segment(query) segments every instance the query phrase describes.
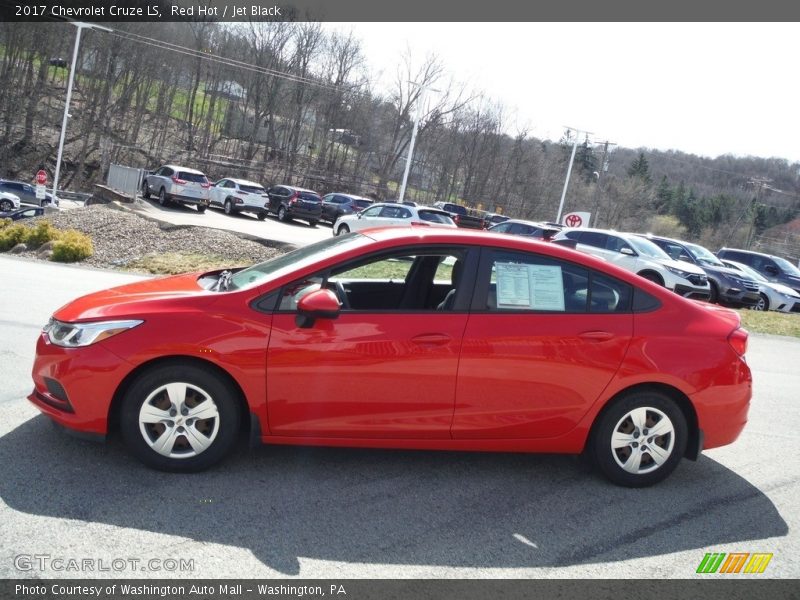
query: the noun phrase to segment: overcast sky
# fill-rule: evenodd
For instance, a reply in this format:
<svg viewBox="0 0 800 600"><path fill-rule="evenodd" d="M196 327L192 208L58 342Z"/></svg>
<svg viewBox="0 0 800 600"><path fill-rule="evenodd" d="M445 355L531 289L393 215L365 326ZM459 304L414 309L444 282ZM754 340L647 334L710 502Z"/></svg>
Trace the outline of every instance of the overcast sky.
<svg viewBox="0 0 800 600"><path fill-rule="evenodd" d="M510 110L510 133L523 126L539 138L559 139L565 125L589 131L595 141L609 140L625 147L671 149L712 157L725 154L779 157L800 162L800 73L798 69L800 23L723 23L719 24L643 23L356 23L327 25L351 32L361 39L372 73L382 73L383 86L389 86L408 48L418 65L429 52L439 56L451 77L503 103Z"/></svg>

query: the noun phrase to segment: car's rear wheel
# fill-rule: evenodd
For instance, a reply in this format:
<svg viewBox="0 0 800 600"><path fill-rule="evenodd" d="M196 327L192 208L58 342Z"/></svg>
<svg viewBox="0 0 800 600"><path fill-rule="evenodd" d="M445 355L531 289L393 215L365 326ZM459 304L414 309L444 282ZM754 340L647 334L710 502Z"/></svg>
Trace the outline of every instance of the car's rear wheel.
<svg viewBox="0 0 800 600"><path fill-rule="evenodd" d="M9 200L7 199L3 199L5 200L0 200L0 211L9 211L13 209L14 207L13 203Z"/></svg>
<svg viewBox="0 0 800 600"><path fill-rule="evenodd" d="M196 208L197 208L198 213L202 213L201 214L205 212L207 207L203 204L198 204Z"/></svg>
<svg viewBox="0 0 800 600"><path fill-rule="evenodd" d="M719 299L719 293L717 284L713 280L709 280L710 288L710 292L709 303L717 303Z"/></svg>
<svg viewBox="0 0 800 600"><path fill-rule="evenodd" d="M224 211L226 215L231 215L233 211L232 204L231 200L227 198L224 204Z"/></svg>
<svg viewBox="0 0 800 600"><path fill-rule="evenodd" d="M308 223L311 228L315 228L317 225L317 221L315 220L309 220Z"/></svg>
<svg viewBox="0 0 800 600"><path fill-rule="evenodd" d="M257 215L258 220L262 220L261 221L265 220L268 214L267 212L259 212Z"/></svg>
<svg viewBox="0 0 800 600"><path fill-rule="evenodd" d="M142 185L142 196L145 200L150 198L150 194L146 180Z"/></svg>
<svg viewBox="0 0 800 600"><path fill-rule="evenodd" d="M241 416L235 393L227 382L215 375L190 364L173 364L149 369L135 380L124 396L121 412L120 428L124 441L133 454L146 465L162 470L188 472L204 469L217 462L231 450L236 441Z"/></svg>
<svg viewBox="0 0 800 600"><path fill-rule="evenodd" d="M603 413L594 426L588 448L595 463L607 478L616 484L628 487L643 487L655 484L668 476L677 466L684 454L688 436L686 420L681 410L668 395L653 390L635 392L620 398Z"/></svg>
<svg viewBox="0 0 800 600"><path fill-rule="evenodd" d="M279 221L284 222L288 221L287 220L287 212L285 207L284 206L280 206L277 213Z"/></svg>
<svg viewBox="0 0 800 600"><path fill-rule="evenodd" d="M769 298L764 294L760 292L758 302L753 306L753 310L760 311L768 311L770 307Z"/></svg>
<svg viewBox="0 0 800 600"><path fill-rule="evenodd" d="M160 206L166 206L167 202L167 199L165 189L162 187L159 192L159 199L158 201Z"/></svg>
<svg viewBox="0 0 800 600"><path fill-rule="evenodd" d="M341 224L336 230L336 235L343 235L349 233L350 231L349 227L345 224Z"/></svg>

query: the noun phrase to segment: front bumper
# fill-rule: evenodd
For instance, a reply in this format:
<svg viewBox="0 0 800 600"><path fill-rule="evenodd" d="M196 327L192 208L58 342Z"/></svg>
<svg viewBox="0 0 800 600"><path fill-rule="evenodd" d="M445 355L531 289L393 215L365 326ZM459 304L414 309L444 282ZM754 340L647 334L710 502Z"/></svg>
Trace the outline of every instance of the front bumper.
<svg viewBox="0 0 800 600"><path fill-rule="evenodd" d="M719 300L722 303L732 305L738 307L751 307L756 305L759 301L760 297L758 292L739 289L741 288L728 288L720 291Z"/></svg>
<svg viewBox="0 0 800 600"><path fill-rule="evenodd" d="M694 286L682 284L677 284L673 291L678 294L687 298L706 301L710 299L710 288L707 284L705 287Z"/></svg>
<svg viewBox="0 0 800 600"><path fill-rule="evenodd" d="M32 372L34 389L28 398L39 410L59 425L85 436L93 437L104 436L108 430L108 418L112 400L119 385L133 367L128 363L104 348L101 343L81 348L64 348L51 344L42 333L37 343L36 356Z"/></svg>

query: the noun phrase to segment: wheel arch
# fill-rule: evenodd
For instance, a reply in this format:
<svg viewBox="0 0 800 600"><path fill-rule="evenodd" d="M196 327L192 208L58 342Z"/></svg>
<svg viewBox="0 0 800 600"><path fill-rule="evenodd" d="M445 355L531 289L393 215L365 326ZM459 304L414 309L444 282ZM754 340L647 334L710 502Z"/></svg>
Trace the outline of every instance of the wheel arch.
<svg viewBox="0 0 800 600"><path fill-rule="evenodd" d="M243 390L235 378L228 372L216 364L207 360L195 357L183 355L174 355L155 358L139 365L129 373L118 386L114 393L107 417L107 427L109 432L119 428L121 408L125 394L136 379L149 370L166 365L190 365L199 367L209 372L213 372L228 383L235 392L235 397L240 409L242 431L248 431L251 427L251 411Z"/></svg>
<svg viewBox="0 0 800 600"><path fill-rule="evenodd" d="M695 461L702 450L702 435L699 429L697 413L689 397L676 387L662 383L640 383L619 391L607 401L594 417L592 421L589 433L586 437L584 448L585 451L595 431L597 425L605 413L619 400L629 395L639 392L655 391L665 394L674 401L684 416L687 425L688 437L684 457Z"/></svg>
<svg viewBox="0 0 800 600"><path fill-rule="evenodd" d="M662 274L655 270L650 268L646 268L637 272L637 276L638 275L647 279L658 283L662 286L665 286L665 280Z"/></svg>

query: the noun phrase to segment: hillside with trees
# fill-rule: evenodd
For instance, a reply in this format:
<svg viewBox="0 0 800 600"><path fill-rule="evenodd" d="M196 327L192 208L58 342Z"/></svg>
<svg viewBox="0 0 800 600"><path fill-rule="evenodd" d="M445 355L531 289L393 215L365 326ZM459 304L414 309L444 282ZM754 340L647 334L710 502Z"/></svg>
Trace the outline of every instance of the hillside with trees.
<svg viewBox="0 0 800 600"><path fill-rule="evenodd" d="M295 183L321 191L350 191L388 200L396 195L410 141L414 115L420 110L419 132L406 196L427 204L441 199L524 218L554 220L574 139L539 140L526 129L512 130L510 108L451 79L435 56L416 64L408 58L397 70L392 90L376 91L375 76L367 70L358 38L328 31L316 23L261 22L230 24L198 22L113 24L113 32L85 31L81 44L62 169L62 188L84 192L103 180L111 163L151 169L167 161L199 167L212 178L237 175L265 183ZM579 139L565 210L589 210L598 226L674 235L698 241L715 250L722 245L763 248L797 260L800 255L800 237L791 222L800 216L800 165L783 159L724 156L709 158L679 152L605 146L602 141ZM29 180L40 163L54 171L68 71L76 31L70 24L1 23L0 28L0 176ZM436 94L423 94L425 86L438 89Z"/></svg>

